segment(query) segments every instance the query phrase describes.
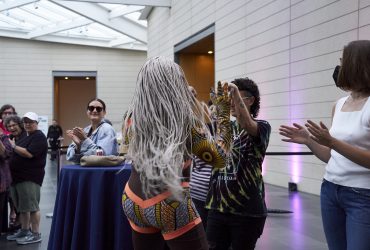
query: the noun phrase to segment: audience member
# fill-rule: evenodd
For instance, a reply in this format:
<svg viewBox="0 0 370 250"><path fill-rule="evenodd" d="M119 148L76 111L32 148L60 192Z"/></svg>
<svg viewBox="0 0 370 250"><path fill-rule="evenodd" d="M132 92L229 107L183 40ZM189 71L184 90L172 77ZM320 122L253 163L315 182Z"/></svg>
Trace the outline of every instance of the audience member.
<svg viewBox="0 0 370 250"><path fill-rule="evenodd" d="M226 168L219 169L214 168L212 172L210 184L210 190L207 197L206 208L209 209L207 227L207 237L210 249L227 250L231 246L233 250L241 250L254 249L258 238L262 234L267 214L267 209L265 203L265 199L264 184L262 174L262 165L268 144L271 131L270 124L266 121L256 119L260 106L260 94L257 86L250 78L235 79L229 86L231 102L231 115L236 117L236 121L231 121L233 142L231 147L232 152L228 159L228 164ZM230 117L227 118L230 123Z"/></svg>
<svg viewBox="0 0 370 250"><path fill-rule="evenodd" d="M322 121L318 124L310 120L305 124L306 128L296 123L291 126L280 126L280 134L285 137L282 141L304 144L321 160L326 163L326 169L321 188L321 211L325 235L330 250L366 250L370 249L370 137L370 56L370 40L360 40L351 42L343 48L342 65L339 70L338 78L334 77L337 86L343 90L349 92L348 96L338 99L332 110L332 124L330 130Z"/></svg>
<svg viewBox="0 0 370 250"><path fill-rule="evenodd" d="M193 157L190 180L189 187L190 185L190 195L195 206L201 218L205 230L207 225L208 210L205 209L205 203L208 191L209 191L209 182L212 170L212 166L206 163L194 155ZM197 93L195 89L191 86L188 88L195 98L197 97ZM207 107L202 104L205 111L204 115L209 117L210 113ZM210 128L212 132L211 124L207 124Z"/></svg>
<svg viewBox="0 0 370 250"><path fill-rule="evenodd" d="M12 149L11 145L9 141L9 137L3 133L3 132L0 128L0 232L7 232L8 228L8 218L7 214L8 210L7 208L8 202L8 190L10 186L11 182L11 175L9 167L9 163L10 157L12 153Z"/></svg>
<svg viewBox="0 0 370 250"><path fill-rule="evenodd" d="M57 122L54 118L51 124L48 129L47 136L48 141L51 148L51 153L50 160L52 160L53 161L56 157L57 151L60 145L60 142L63 137L63 132L61 127Z"/></svg>
<svg viewBox="0 0 370 250"><path fill-rule="evenodd" d="M11 186L11 196L17 210L20 214L21 229L14 234L7 237L8 240L16 240L18 244L27 244L39 242L42 240L39 230L40 220L40 210L39 206L40 198L40 191L43 181L45 173L45 168L47 152L47 140L42 131L38 130L38 124L39 118L37 114L33 112L27 112L22 119L23 124L27 134L16 141L11 139L13 154L10 165L13 182ZM11 123L6 123L9 130Z"/></svg>
<svg viewBox="0 0 370 250"><path fill-rule="evenodd" d="M118 155L118 145L115 132L112 126L106 122L105 123L104 117L106 113L106 106L104 102L100 99L95 98L88 102L87 109L87 115L91 122L91 124L83 129L78 127L76 127L71 130L67 130L67 136L71 138L73 142L69 146L67 152L67 160L79 163L82 156L92 155L96 155L98 150L102 150L102 155Z"/></svg>
<svg viewBox="0 0 370 250"><path fill-rule="evenodd" d="M14 107L13 106L9 104L4 104L0 109L0 130L2 130L4 134L8 135L9 133L4 125L4 121L7 116L11 115L15 115L17 114Z"/></svg>
<svg viewBox="0 0 370 250"><path fill-rule="evenodd" d="M0 109L0 133L2 133L9 136L9 132L4 124L4 122L5 118L11 115L16 115L16 113L15 109L12 105L8 104L4 104ZM8 203L9 200L10 210L11 210L9 215L9 230L14 230L17 226L17 214L14 208L14 206L9 195L7 190L6 198ZM0 216L3 216L3 221L6 221L8 216L8 206L7 206L3 209L3 213ZM3 223L3 227L1 228L0 226L0 231L4 231L7 230L7 225L8 223Z"/></svg>

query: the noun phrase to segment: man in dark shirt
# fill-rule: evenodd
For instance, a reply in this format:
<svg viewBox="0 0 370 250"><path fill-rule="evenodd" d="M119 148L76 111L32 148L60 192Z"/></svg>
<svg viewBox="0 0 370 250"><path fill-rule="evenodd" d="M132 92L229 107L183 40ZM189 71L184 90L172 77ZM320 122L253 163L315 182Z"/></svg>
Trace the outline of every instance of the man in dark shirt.
<svg viewBox="0 0 370 250"><path fill-rule="evenodd" d="M50 160L54 160L56 157L56 153L59 146L60 141L63 135L63 132L61 127L57 122L54 118L51 125L49 126L47 134L47 139L51 148L51 153Z"/></svg>
<svg viewBox="0 0 370 250"><path fill-rule="evenodd" d="M265 203L264 183L262 176L262 164L268 144L271 131L271 127L267 121L256 119L259 111L260 103L260 97L258 87L251 79L244 78L234 80L229 86L231 102L231 115L235 117L236 121L231 122L233 141L231 148L232 152L228 159L228 165L224 168L213 168L210 183L210 189L207 196L206 204L206 208L210 210L208 214L207 233L207 237L210 249L227 250L231 245L233 250L245 250L254 249L257 240L263 232L267 211Z"/></svg>
<svg viewBox="0 0 370 250"><path fill-rule="evenodd" d="M45 136L38 128L38 115L32 112L28 112L22 118L25 130L27 135L17 140L17 143L11 141L12 147L14 151L10 165L13 182L11 188L11 195L17 209L20 213L21 229L14 234L7 237L8 240L16 240L18 244L27 244L39 242L41 241L41 234L39 233L40 215L39 203L40 199L40 190L45 174L44 167L45 169L47 150L47 140ZM31 224L31 231L29 230Z"/></svg>

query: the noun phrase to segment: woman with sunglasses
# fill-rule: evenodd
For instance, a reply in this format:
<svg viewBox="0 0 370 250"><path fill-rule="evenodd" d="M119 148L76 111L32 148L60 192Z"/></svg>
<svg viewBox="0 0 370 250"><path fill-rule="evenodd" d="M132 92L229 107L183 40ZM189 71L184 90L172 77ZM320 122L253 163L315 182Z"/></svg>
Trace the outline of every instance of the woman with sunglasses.
<svg viewBox="0 0 370 250"><path fill-rule="evenodd" d="M83 129L79 127L76 127L70 130L67 130L67 136L71 138L73 142L69 146L67 152L67 160L79 163L82 156L92 155L96 155L101 150L103 155L118 155L118 146L116 138L116 134L112 126L106 122L105 123L104 117L106 113L106 106L104 102L100 99L95 98L88 102L87 109L87 115L91 122L91 124Z"/></svg>

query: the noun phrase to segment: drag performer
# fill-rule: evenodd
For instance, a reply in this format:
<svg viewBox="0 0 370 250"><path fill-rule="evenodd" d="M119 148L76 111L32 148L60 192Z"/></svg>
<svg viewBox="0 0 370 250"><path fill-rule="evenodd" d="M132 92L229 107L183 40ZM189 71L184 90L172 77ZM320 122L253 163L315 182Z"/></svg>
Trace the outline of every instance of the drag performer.
<svg viewBox="0 0 370 250"><path fill-rule="evenodd" d="M218 109L217 132L213 140L206 123L206 118L201 106L188 89L188 84L181 68L174 62L163 57L155 57L147 61L139 72L136 92L134 96L132 105L127 113L131 115L131 124L128 130L130 141L127 158L133 161L133 166L131 175L122 197L123 208L133 230L133 243L135 249L163 249L165 240L170 249L208 249L205 233L201 220L190 197L188 187L188 180L191 162L191 154L195 155L214 167L221 168L226 166L226 156L230 148L231 136L231 129L229 121L230 103L227 93L227 84L224 89L219 82L215 103Z"/></svg>

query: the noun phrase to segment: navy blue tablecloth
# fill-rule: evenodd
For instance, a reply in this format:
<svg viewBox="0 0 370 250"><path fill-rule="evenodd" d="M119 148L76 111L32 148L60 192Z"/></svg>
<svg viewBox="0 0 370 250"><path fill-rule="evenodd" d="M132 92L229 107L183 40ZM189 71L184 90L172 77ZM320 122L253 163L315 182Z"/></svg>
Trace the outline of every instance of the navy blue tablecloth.
<svg viewBox="0 0 370 250"><path fill-rule="evenodd" d="M129 178L131 170L131 166L127 164L123 166L113 167L96 167L64 166L61 171L60 176L55 204L51 229L48 246L48 250L104 250L114 249L125 250L132 250L131 229L122 209L121 202L121 198L124 187ZM122 172L117 172L123 168Z"/></svg>

